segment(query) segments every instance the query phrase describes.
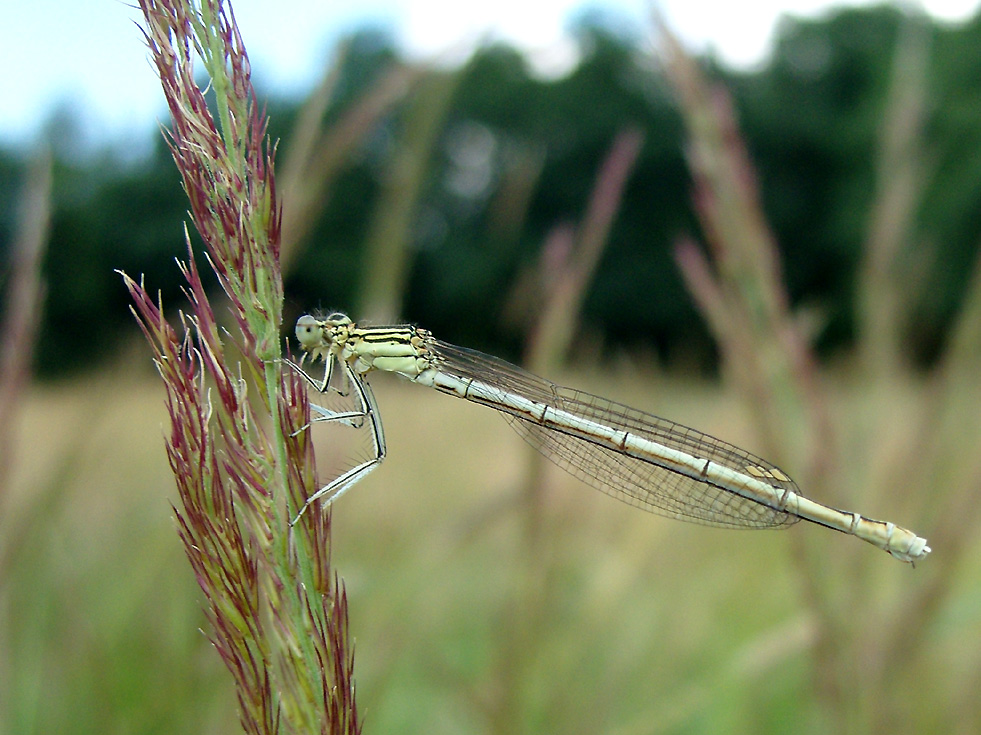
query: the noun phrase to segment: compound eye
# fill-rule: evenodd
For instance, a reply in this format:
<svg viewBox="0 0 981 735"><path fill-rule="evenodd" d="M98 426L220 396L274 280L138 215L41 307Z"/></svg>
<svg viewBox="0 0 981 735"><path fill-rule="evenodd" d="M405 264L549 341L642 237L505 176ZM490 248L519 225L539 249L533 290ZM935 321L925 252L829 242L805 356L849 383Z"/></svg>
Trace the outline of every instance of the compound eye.
<svg viewBox="0 0 981 735"><path fill-rule="evenodd" d="M343 313L339 312L332 312L324 321L332 326L343 326L352 324L350 317Z"/></svg>
<svg viewBox="0 0 981 735"><path fill-rule="evenodd" d="M313 350L321 344L323 340L323 323L311 315L303 315L297 321L295 331L296 337L300 345L304 350L309 351Z"/></svg>

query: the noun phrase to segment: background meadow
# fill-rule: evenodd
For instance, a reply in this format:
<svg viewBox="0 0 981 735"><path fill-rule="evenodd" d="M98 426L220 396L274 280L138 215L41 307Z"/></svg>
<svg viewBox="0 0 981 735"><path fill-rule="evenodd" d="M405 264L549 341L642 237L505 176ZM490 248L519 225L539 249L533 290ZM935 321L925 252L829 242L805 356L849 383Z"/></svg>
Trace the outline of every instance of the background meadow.
<svg viewBox="0 0 981 735"><path fill-rule="evenodd" d="M600 15L579 26L580 63L560 79L535 76L515 49L491 45L451 70L406 63L382 34L354 35L305 101L270 99L271 137L280 140L276 185L284 206L285 330L305 310L338 308L376 322L412 320L444 339L517 360L540 374L698 428L776 461L816 500L909 527L929 539L934 554L913 569L854 539L804 524L773 533L722 531L668 521L619 504L544 463L492 412L383 375L372 378L386 427L390 457L333 508L333 564L347 587L364 732L480 733L975 732L981 729L981 566L977 531L981 526L981 270L977 262L981 121L977 21L953 29L884 7L786 24L768 65L749 74L688 57L664 28L627 29ZM3 152L4 344L0 497L0 732L237 732L235 691L202 629L201 596L173 530L174 485L161 444L167 420L163 393L113 267L141 274L173 314L183 305L177 267L186 201L164 146L139 165L121 165L113 150L79 161L52 127L48 153ZM321 474L344 463L328 430L317 430Z"/></svg>

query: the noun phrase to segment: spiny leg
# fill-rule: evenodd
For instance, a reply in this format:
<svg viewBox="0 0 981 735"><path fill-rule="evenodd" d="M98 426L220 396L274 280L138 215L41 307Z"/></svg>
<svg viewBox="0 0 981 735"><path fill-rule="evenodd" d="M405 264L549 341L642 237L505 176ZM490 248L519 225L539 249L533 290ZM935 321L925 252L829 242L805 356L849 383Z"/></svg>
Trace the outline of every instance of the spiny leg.
<svg viewBox="0 0 981 735"><path fill-rule="evenodd" d="M336 421L355 428L362 428L368 410L364 407L359 411L335 412L311 402L311 409L320 415L315 417L307 424L293 432L290 436L295 436L308 428L314 423L325 421ZM323 381L317 381L303 369L302 364L298 364L288 359L282 361L301 376L306 382L320 393L325 394L332 390L342 396L349 396L349 388L342 389L330 385L335 363L335 358L329 358ZM347 363L342 363L343 374L348 384L353 380L353 373Z"/></svg>
<svg viewBox="0 0 981 735"><path fill-rule="evenodd" d="M311 408L322 414L312 422L323 421L339 421L348 425L360 427L366 419L371 429L372 447L371 457L333 480L308 498L291 523L291 527L295 525L306 510L316 500L325 497L332 503L379 464L385 458L387 451L382 424L376 401L370 387L364 379L356 373L345 362L339 362L344 371L349 385L353 387L360 406L360 411L338 413L311 404ZM360 420L359 424L352 423L355 418Z"/></svg>

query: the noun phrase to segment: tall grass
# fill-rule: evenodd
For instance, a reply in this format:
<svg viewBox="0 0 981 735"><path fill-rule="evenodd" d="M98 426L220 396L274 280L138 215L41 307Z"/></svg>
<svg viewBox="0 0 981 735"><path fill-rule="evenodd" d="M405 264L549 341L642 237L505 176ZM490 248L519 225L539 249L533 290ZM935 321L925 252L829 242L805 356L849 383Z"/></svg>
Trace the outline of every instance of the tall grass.
<svg viewBox="0 0 981 735"><path fill-rule="evenodd" d="M316 506L295 526L289 522L315 489L316 476L308 428L311 413L297 375L283 371L280 336L283 294L279 259L280 215L264 121L256 109L247 54L230 8L219 1L141 0L145 38L173 118L167 138L190 202L192 217L233 317L234 333L220 327L197 266L189 237L189 260L181 265L191 306L175 329L141 283L125 276L141 327L151 345L166 391L170 425L166 451L179 491L178 532L204 598L210 638L236 685L241 725L247 733L344 733L360 731L353 681L353 656L348 639L346 595L330 566L330 518ZM202 60L214 98L214 115L194 77L195 58Z"/></svg>
<svg viewBox="0 0 981 735"><path fill-rule="evenodd" d="M4 586L10 566L48 504L54 499L55 492L39 493L24 506L15 507L9 495L13 481L17 443L22 440L15 431L32 370L32 361L45 290L41 267L47 244L51 213L52 159L49 152L43 150L33 158L21 196L18 227L10 252L10 261L6 269L5 300L0 329L0 532L0 591Z"/></svg>
<svg viewBox="0 0 981 735"><path fill-rule="evenodd" d="M859 296L861 324L858 369L854 377L861 389L862 412L852 431L830 417L828 388L810 346L806 323L792 312L780 278L779 253L760 209L755 179L726 91L708 82L668 32L663 32L666 66L679 98L687 126L696 205L708 243L707 256L689 240L678 245L678 263L718 342L728 378L744 399L765 453L792 469L805 493L831 504L895 518L927 533L936 552L914 577L883 563L882 558L846 542L833 547L801 533L795 537L797 571L805 604L814 617L813 690L835 732L892 732L929 726L913 695L930 660L929 634L949 599L954 577L981 522L981 511L974 500L981 477L981 414L963 406L977 406L981 324L976 311L981 280L976 278L949 346L924 395L911 412L899 400L911 369L903 348L909 293L921 261L910 253L915 211L924 176L921 129L927 103L926 68L929 59L923 29L912 18L897 47L892 99L883 121L877 199L872 215ZM974 710L952 715L951 721L978 717Z"/></svg>
<svg viewBox="0 0 981 735"><path fill-rule="evenodd" d="M558 602L556 578L561 566L549 551L559 535L570 530L549 520L545 495L548 462L539 452L529 447L525 452L517 504L513 508L523 527L519 560L507 615L500 621L502 645L497 663L499 685L486 704L488 724L496 732L513 732L516 724L536 716L553 719L559 716L552 710L563 706L560 698L546 704L539 713L526 694L530 684L538 674L544 641ZM644 142L643 134L633 128L619 133L598 171L582 223L558 223L545 241L538 269L534 274L540 299L534 306L538 313L527 332L525 364L540 374L554 374L562 366L579 333L582 304L603 253L629 177Z"/></svg>
<svg viewBox="0 0 981 735"><path fill-rule="evenodd" d="M419 203L433 166L435 148L444 127L452 96L464 71L442 72L431 70L415 86L414 95L404 111L404 132L389 164L365 242L365 262L369 265L361 279L359 314L369 321L388 323L398 319L408 284L415 224L419 216Z"/></svg>
<svg viewBox="0 0 981 735"><path fill-rule="evenodd" d="M280 259L284 272L288 274L301 256L309 234L330 197L332 184L342 169L346 159L376 126L383 115L413 90L422 70L416 67L394 66L386 71L363 95L342 112L338 120L331 125L325 126L324 117L334 99L337 80L344 61L343 49L325 71L321 81L302 107L297 121L289 136L288 146L280 175L283 208Z"/></svg>

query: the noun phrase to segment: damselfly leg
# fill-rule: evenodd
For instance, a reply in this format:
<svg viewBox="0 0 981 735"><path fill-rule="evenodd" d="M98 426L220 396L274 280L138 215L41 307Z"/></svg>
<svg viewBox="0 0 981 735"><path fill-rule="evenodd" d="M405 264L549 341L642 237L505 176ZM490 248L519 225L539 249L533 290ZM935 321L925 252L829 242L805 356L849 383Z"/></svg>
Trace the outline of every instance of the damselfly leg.
<svg viewBox="0 0 981 735"><path fill-rule="evenodd" d="M310 406L313 414L310 424L299 431L309 430L313 425L326 422L337 423L356 429L366 429L369 436L367 448L355 452L355 465L337 476L308 498L292 520L291 525L295 525L313 502L325 498L331 503L380 464L386 454L386 443L377 405L372 390L363 378L355 373L347 363L331 358L322 380L315 379L300 366L290 361L285 362L322 395L329 396L333 393L343 397L349 397L355 401L351 411L336 411L311 402Z"/></svg>

